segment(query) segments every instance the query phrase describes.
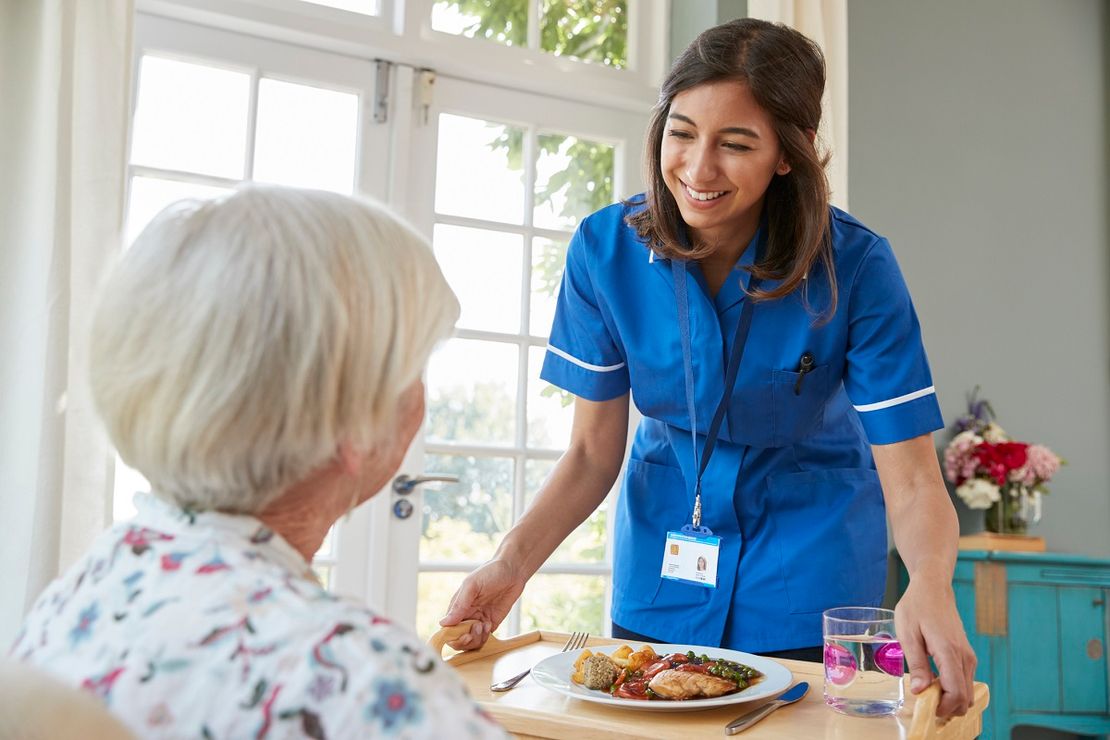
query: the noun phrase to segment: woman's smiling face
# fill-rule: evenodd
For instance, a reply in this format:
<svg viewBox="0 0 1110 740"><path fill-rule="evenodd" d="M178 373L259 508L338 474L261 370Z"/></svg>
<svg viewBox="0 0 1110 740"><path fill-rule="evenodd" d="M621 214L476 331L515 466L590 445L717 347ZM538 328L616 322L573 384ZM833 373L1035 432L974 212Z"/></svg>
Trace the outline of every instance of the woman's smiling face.
<svg viewBox="0 0 1110 740"><path fill-rule="evenodd" d="M704 244L726 244L742 236L749 239L757 227L765 193L775 174L785 175L790 171L768 113L756 103L747 85L732 79L701 84L677 94L671 102L661 148L661 175L695 241Z"/></svg>

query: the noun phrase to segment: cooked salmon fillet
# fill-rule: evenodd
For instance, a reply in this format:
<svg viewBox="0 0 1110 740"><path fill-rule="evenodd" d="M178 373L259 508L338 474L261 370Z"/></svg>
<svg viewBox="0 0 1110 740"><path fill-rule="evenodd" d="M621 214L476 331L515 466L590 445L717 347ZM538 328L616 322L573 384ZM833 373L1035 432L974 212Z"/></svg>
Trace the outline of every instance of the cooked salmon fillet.
<svg viewBox="0 0 1110 740"><path fill-rule="evenodd" d="M674 700L681 700L701 697L710 698L720 696L737 690L736 683L716 676L695 672L668 669L660 672L653 677L649 684L649 688L659 696Z"/></svg>

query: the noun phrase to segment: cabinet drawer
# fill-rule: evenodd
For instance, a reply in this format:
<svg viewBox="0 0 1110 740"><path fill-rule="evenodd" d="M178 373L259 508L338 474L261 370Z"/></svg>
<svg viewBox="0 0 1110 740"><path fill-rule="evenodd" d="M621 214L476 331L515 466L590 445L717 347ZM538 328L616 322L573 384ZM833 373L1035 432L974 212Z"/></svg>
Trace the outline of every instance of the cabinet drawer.
<svg viewBox="0 0 1110 740"><path fill-rule="evenodd" d="M1110 588L1110 570L1103 568L1049 564L1011 563L1008 567L1008 579L1012 582L1085 586L1100 588Z"/></svg>

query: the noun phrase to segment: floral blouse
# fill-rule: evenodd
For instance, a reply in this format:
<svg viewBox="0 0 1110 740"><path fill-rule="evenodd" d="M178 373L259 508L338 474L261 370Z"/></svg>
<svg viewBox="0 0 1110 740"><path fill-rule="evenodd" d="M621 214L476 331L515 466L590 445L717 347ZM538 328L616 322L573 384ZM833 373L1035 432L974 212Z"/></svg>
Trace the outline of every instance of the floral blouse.
<svg viewBox="0 0 1110 740"><path fill-rule="evenodd" d="M103 533L82 560L48 586L28 615L10 654L98 695L141 738L310 738L401 737L504 738L504 732L468 698L461 680L412 633L393 624L362 605L334 596L319 585L302 555L254 517L183 511L147 493L137 497L138 516Z"/></svg>

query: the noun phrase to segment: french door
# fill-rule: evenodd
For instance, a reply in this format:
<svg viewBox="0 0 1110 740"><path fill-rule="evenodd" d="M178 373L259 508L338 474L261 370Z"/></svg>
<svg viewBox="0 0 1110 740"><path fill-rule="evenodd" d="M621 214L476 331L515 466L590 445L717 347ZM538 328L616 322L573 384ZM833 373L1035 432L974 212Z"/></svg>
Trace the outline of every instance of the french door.
<svg viewBox="0 0 1110 740"><path fill-rule="evenodd" d="M364 59L142 14L136 20L136 81L129 178L128 235L131 239L160 208L181 197L213 195L250 180L367 194L390 204L426 234L463 308L457 331L432 357L426 375L428 414L398 475L451 477L458 481L414 486L407 494L387 488L336 526L316 558L316 570L329 589L370 602L425 635L434 630L461 578L495 552L497 543L523 512L569 441L572 398L538 380L568 241L578 221L592 210L639 191L640 143L647 115L539 95L528 91L471 82L404 65L382 66ZM608 628L611 498L560 547L531 583L502 630L512 632L537 626L602 632ZM122 464L117 467L116 517L129 514L131 494L146 483Z"/></svg>
<svg viewBox="0 0 1110 740"><path fill-rule="evenodd" d="M646 116L440 76L427 109L418 99L405 136L410 157L403 207L420 229L431 237L437 258L463 308L455 334L432 356L426 376L428 417L401 471L405 475L450 476L459 481L417 486L405 495L390 491L377 505L389 536L384 597L391 615L425 634L432 632L465 574L491 556L505 533L521 515L569 442L573 398L539 379L568 241L578 221L593 210L639 191L640 144ZM611 555L611 498L572 534L532 580L502 629L510 633L535 628L607 630ZM426 90L431 83L414 72L413 90Z"/></svg>

